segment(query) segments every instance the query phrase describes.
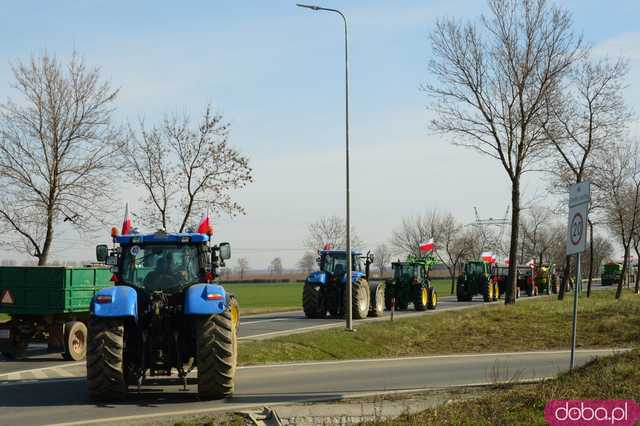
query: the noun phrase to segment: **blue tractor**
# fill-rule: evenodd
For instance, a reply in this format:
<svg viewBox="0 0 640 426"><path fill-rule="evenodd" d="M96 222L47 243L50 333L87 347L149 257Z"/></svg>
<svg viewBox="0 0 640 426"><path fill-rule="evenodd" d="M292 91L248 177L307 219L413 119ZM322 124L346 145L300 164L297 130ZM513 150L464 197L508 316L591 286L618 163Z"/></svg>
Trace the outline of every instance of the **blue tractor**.
<svg viewBox="0 0 640 426"><path fill-rule="evenodd" d="M343 317L346 311L347 256L345 250L321 250L319 254L318 263L320 270L313 272L306 278L303 290L303 309L307 318L324 318L328 314L332 317ZM351 275L352 295L352 316L356 319L363 319L369 316L381 316L384 312L384 283L368 283L369 269L374 257L370 252L365 257L360 253L352 252L352 262L353 270ZM363 258L365 262L365 267L363 272L362 262Z"/></svg>
<svg viewBox="0 0 640 426"><path fill-rule="evenodd" d="M200 399L214 399L227 397L233 393L237 356L237 330L239 322L238 305L234 297L213 281L218 267L224 266L224 261L230 257L230 246L227 242L210 246L210 236L198 233L167 233L162 230L152 234L133 233L119 236L113 231L114 248L110 249L105 245L96 246L96 258L112 267L114 286L98 291L91 302L86 360L88 389L91 400L101 401L123 399L131 385L140 385L146 376L170 376L174 368L186 387L188 374L197 366L197 388Z"/></svg>

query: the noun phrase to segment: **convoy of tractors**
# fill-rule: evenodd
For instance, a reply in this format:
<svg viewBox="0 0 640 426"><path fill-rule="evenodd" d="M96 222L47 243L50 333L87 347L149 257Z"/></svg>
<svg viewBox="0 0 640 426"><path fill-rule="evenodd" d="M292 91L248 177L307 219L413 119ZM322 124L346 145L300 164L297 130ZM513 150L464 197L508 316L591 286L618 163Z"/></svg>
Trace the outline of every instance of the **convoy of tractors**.
<svg viewBox="0 0 640 426"><path fill-rule="evenodd" d="M52 267L0 267L0 313L10 314L10 320L0 324L0 351L7 360L23 355L30 341L46 341L48 351L60 353L66 360L86 360L88 391L93 400L107 401L125 398L130 386L140 386L145 377L170 376L174 369L186 388L188 375L197 369L197 392L201 399L225 398L233 393L237 358L239 315L238 301L216 282L217 271L231 255L229 243L211 244L212 230L208 225L196 232L168 233L162 230L147 235L123 227L122 235L112 228L113 246L99 245L95 248L99 266L80 268ZM318 270L308 275L303 284L302 307L307 318L344 317L347 311L347 285L352 288L351 311L354 319L383 316L384 311L407 310L411 306L417 311L437 309L438 296L429 276L437 260L430 255L412 256L392 263L392 278L373 281L369 275L374 254L351 252L353 269L349 278L347 252L326 247L318 252ZM508 267L491 261L465 261L456 282L457 301L470 301L479 294L484 302L497 301L505 292ZM558 276L552 264L517 266L517 298L522 293L533 296L557 291ZM604 266L601 285L613 285L621 279L621 264L610 263Z"/></svg>

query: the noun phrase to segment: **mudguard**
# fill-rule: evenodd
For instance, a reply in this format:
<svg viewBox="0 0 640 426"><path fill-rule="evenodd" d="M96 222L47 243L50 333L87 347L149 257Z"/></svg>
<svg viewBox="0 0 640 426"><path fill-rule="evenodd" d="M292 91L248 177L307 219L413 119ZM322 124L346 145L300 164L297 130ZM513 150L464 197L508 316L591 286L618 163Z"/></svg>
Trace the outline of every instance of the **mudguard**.
<svg viewBox="0 0 640 426"><path fill-rule="evenodd" d="M227 295L223 287L215 283L209 284L205 283L201 283L190 286L185 292L184 309L184 315L208 315L219 314L223 312L227 309Z"/></svg>
<svg viewBox="0 0 640 426"><path fill-rule="evenodd" d="M306 282L313 284L321 284L323 285L327 283L328 279L327 274L326 272L319 271L315 271L308 275Z"/></svg>
<svg viewBox="0 0 640 426"><path fill-rule="evenodd" d="M365 276L365 274L361 272L357 271L352 271L352 283L354 283L360 278ZM343 284L347 283L346 282L346 274L342 277L341 282Z"/></svg>
<svg viewBox="0 0 640 426"><path fill-rule="evenodd" d="M137 322L138 316L137 292L133 287L119 285L117 286L100 289L95 295L91 303L90 310L91 314L97 317L134 317ZM103 303L97 303L95 298L100 296L110 296L112 301Z"/></svg>

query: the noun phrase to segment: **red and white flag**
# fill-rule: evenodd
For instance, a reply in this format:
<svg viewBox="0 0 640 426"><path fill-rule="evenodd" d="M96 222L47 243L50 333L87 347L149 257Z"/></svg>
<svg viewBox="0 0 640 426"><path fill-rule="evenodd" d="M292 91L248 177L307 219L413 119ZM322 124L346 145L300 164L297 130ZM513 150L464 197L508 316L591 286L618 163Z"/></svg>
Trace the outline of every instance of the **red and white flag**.
<svg viewBox="0 0 640 426"><path fill-rule="evenodd" d="M434 239L432 238L426 242L420 244L419 246L419 250L422 252L430 251L433 250L434 246Z"/></svg>
<svg viewBox="0 0 640 426"><path fill-rule="evenodd" d="M211 236L213 235L213 226L211 225L208 211L204 214L203 214L198 227L197 229L197 233L204 234Z"/></svg>
<svg viewBox="0 0 640 426"><path fill-rule="evenodd" d="M497 256L496 254L492 254L490 263L496 263L497 261Z"/></svg>
<svg viewBox="0 0 640 426"><path fill-rule="evenodd" d="M510 262L510 259L509 258L505 258L504 262L506 266L509 266Z"/></svg>
<svg viewBox="0 0 640 426"><path fill-rule="evenodd" d="M481 254L481 260L491 263L493 258L493 254L490 252L484 252L482 253Z"/></svg>
<svg viewBox="0 0 640 426"><path fill-rule="evenodd" d="M126 235L131 233L132 227L132 220L129 214L128 207L128 202L125 209L125 213L122 226L121 235Z"/></svg>

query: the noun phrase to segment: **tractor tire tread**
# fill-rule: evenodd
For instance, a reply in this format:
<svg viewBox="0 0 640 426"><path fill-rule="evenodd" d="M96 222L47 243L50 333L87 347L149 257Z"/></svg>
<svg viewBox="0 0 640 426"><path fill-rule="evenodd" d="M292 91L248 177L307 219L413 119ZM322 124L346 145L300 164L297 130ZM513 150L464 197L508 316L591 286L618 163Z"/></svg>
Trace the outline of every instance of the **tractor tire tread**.
<svg viewBox="0 0 640 426"><path fill-rule="evenodd" d="M123 360L124 350L124 326L122 320L115 319L93 318L89 321L86 360L88 389L90 398L97 401L116 400L124 398L127 392L127 386L125 381Z"/></svg>
<svg viewBox="0 0 640 426"><path fill-rule="evenodd" d="M198 394L201 399L219 399L231 396L234 390L234 381L237 362L237 337L230 310L228 309L220 314L199 318L197 326L197 353L198 379Z"/></svg>

